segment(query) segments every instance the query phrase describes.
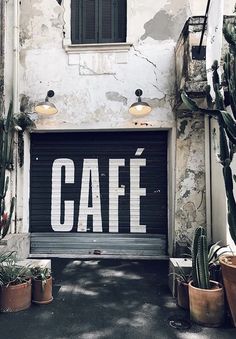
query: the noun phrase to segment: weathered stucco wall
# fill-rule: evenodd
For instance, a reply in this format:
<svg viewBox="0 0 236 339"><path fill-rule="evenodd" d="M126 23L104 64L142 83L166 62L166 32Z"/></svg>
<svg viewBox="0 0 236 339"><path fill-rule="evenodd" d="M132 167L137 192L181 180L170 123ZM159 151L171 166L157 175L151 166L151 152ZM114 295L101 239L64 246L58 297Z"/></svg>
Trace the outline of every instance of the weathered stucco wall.
<svg viewBox="0 0 236 339"><path fill-rule="evenodd" d="M127 42L133 44L128 52L116 53L112 50L106 53L93 51L68 55L62 47L63 35L66 25L65 18L65 9L68 1L60 6L56 0L49 2L45 0L41 1L25 1L21 3L21 25L20 42L21 46L20 59L21 73L20 90L23 106L27 111L31 111L36 101L44 98L48 89L52 88L56 94L54 100L59 110L59 114L48 122L38 122L44 128L69 128L73 120L73 128L100 128L133 127L132 118L127 112L129 106L135 99L134 92L136 88L142 88L144 92L144 97L154 108L150 116L145 120L150 122L175 120L171 109L175 87L174 47L183 25L190 13L188 1L150 1L128 1L128 33Z"/></svg>
<svg viewBox="0 0 236 339"><path fill-rule="evenodd" d="M0 57L0 95L2 98L2 102L6 113L8 111L9 104L13 97L13 6L14 0L10 0L8 1L0 1L0 36L1 34L0 41L0 50L1 48Z"/></svg>
<svg viewBox="0 0 236 339"><path fill-rule="evenodd" d="M132 118L127 112L129 106L135 99L134 92L136 88L142 88L144 92L144 98L152 105L153 110L149 117L144 120L151 122L160 121L173 121L172 106L175 93L175 73L174 50L176 42L187 19L190 15L204 14L206 3L202 0L196 5L193 0L167 0L157 1L153 0L143 1L138 0L128 1L127 42L133 44L128 52L115 52L111 50L107 52L100 52L93 50L82 53L67 54L62 45L65 37L68 38L68 18L67 9L70 1L25 0L21 2L20 9L21 13L20 22L20 65L21 69L20 90L22 108L31 113L35 102L44 98L48 89L52 88L56 94L54 100L59 110L59 114L50 119L50 123L43 121L39 121L39 127L46 128L98 128L133 127ZM232 13L232 0L226 0L226 11Z"/></svg>
<svg viewBox="0 0 236 339"><path fill-rule="evenodd" d="M193 14L194 15L198 16L200 15L204 15L206 9L207 1L201 1L191 0L190 3L190 8ZM235 1L233 0L224 0L224 14L227 15L232 15L232 14L234 10Z"/></svg>
<svg viewBox="0 0 236 339"><path fill-rule="evenodd" d="M174 51L177 39L188 17L193 14L191 10L192 2L187 0L164 0L160 1L152 0L144 1L136 0L128 2L127 40L131 45L130 50L116 52L111 49L105 52L101 52L97 49L84 52L67 53L63 45L68 36L68 0L59 5L57 1L35 0L21 2L20 31L20 89L21 109L31 113L35 102L42 100L49 89L53 89L56 94L52 101L56 104L59 112L56 116L48 119L38 119L36 128L45 130L56 129L86 129L153 128L170 128L175 129L176 123L175 114L172 110L175 93L175 62ZM191 237L192 228L199 224L205 224L205 206L204 151L203 122L195 118L181 118L177 120L176 163L176 206L170 206L171 211L175 209L177 239L181 240L181 233L185 232L186 237ZM149 103L153 109L148 117L137 119L129 115L128 110L129 105L135 101L134 90L141 87L144 92L143 99ZM175 170L173 161L170 171ZM174 223L169 226L174 228Z"/></svg>
<svg viewBox="0 0 236 339"><path fill-rule="evenodd" d="M177 125L176 160L176 206L175 221L176 235L177 249L183 247L184 251L186 246L190 244L193 234L194 229L198 226L206 227L206 207L205 166L205 140L204 117L197 115L184 115L179 117L178 116Z"/></svg>
<svg viewBox="0 0 236 339"><path fill-rule="evenodd" d="M48 90L53 89L56 95L52 100L59 110L58 114L48 119L44 119L34 116L37 121L37 128L42 130L99 129L167 128L175 131L177 126L177 139L170 142L169 146L173 155L169 175L174 177L171 194L176 194L175 203L168 205L176 220L169 226L174 230L173 234L179 242L191 238L194 226L205 224L204 128L204 121L198 117L176 117L172 109L176 92L175 65L175 45L185 23L190 15L204 15L206 0L200 0L197 5L195 0L128 0L127 41L131 46L129 50L116 51L111 49L102 52L97 48L81 52L75 50L69 53L68 43L69 35L68 11L69 1L25 0L20 3L20 61L19 97L21 111L32 112L35 103L44 99ZM136 100L134 92L137 88L143 89L143 100L148 102L153 109L150 115L144 118L133 118L128 112L128 107ZM233 1L226 1L227 15L232 13ZM27 197L18 196L18 200L27 201ZM18 218L24 221L27 217L18 214ZM176 158L176 176L174 175L175 163ZM26 175L24 181L28 183ZM22 228L21 221L18 228ZM173 153L176 146L176 154Z"/></svg>

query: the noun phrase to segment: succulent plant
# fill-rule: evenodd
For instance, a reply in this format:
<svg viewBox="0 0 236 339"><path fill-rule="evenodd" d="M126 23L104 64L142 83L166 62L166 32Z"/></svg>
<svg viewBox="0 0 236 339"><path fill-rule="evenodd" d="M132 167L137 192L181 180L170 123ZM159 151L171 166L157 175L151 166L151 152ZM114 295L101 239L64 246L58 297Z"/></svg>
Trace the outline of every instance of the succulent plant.
<svg viewBox="0 0 236 339"><path fill-rule="evenodd" d="M215 274L216 269L219 264L219 257L225 253L229 254L231 249L227 246L220 246L219 242L211 244L212 245L208 246L207 235L205 228L201 227L196 227L194 235L192 245L192 275L193 285L198 288L207 289L211 289L210 280Z"/></svg>
<svg viewBox="0 0 236 339"><path fill-rule="evenodd" d="M196 287L204 289L209 289L210 287L209 269L208 254L207 237L205 229L202 227L198 227L195 231L192 247L192 273L193 285Z"/></svg>

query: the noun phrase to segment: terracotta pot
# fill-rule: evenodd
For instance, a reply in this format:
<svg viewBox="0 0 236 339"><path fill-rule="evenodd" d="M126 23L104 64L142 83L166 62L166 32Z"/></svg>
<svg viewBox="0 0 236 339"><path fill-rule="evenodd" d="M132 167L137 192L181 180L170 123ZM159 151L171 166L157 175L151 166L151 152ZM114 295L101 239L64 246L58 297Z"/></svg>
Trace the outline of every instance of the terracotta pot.
<svg viewBox="0 0 236 339"><path fill-rule="evenodd" d="M15 312L19 311L24 310L30 307L31 303L31 279L27 282L16 285L2 286L0 288L0 311L3 312Z"/></svg>
<svg viewBox="0 0 236 339"><path fill-rule="evenodd" d="M187 309L185 310L189 309L189 298L188 283L182 281L178 279L177 280L177 305L181 307L182 308Z"/></svg>
<svg viewBox="0 0 236 339"><path fill-rule="evenodd" d="M191 280L189 284L189 294L190 316L191 320L201 325L209 327L218 327L223 324L225 317L224 295L224 291L222 286L219 282L211 281L211 289L202 289L194 287Z"/></svg>
<svg viewBox="0 0 236 339"><path fill-rule="evenodd" d="M42 281L37 279L33 279L32 282L32 302L38 304L47 304L53 301L52 292L52 277L51 277L46 280L46 282L43 288L42 287Z"/></svg>
<svg viewBox="0 0 236 339"><path fill-rule="evenodd" d="M230 311L234 326L236 327L236 256L221 256L220 258L220 262L222 270L223 280L226 293L226 295Z"/></svg>

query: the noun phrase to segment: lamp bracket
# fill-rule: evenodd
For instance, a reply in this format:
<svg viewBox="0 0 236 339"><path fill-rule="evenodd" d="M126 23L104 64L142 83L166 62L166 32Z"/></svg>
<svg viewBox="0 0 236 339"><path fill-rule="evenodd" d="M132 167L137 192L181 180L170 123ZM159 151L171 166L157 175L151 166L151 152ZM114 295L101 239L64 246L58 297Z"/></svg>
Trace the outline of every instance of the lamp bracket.
<svg viewBox="0 0 236 339"><path fill-rule="evenodd" d="M49 90L47 93L47 97L51 97L50 98L54 96L55 92L53 90Z"/></svg>
<svg viewBox="0 0 236 339"><path fill-rule="evenodd" d="M143 92L141 89L137 89L135 92L135 95L138 97L142 96Z"/></svg>
<svg viewBox="0 0 236 339"><path fill-rule="evenodd" d="M206 58L206 46L201 46L199 49L199 46L192 46L192 59L195 60L205 60Z"/></svg>

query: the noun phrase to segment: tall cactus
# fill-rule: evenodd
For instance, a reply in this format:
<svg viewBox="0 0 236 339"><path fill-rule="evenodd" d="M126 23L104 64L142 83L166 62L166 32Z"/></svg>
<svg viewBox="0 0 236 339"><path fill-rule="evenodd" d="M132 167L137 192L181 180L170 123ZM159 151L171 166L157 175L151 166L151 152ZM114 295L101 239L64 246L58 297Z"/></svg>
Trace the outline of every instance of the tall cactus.
<svg viewBox="0 0 236 339"><path fill-rule="evenodd" d="M205 229L202 227L198 227L195 231L192 247L192 271L193 285L196 287L204 289L210 289L209 266L208 259L208 255L207 238Z"/></svg>
<svg viewBox="0 0 236 339"><path fill-rule="evenodd" d="M9 107L8 113L6 118L0 116L0 239L3 239L6 235L9 229L14 208L14 204L15 200L14 197L11 199L9 212L6 211L6 204L5 200L9 185L9 176L6 176L7 170L11 170L13 167L13 157L14 135L14 121L12 107L12 102Z"/></svg>
<svg viewBox="0 0 236 339"><path fill-rule="evenodd" d="M235 196L233 190L233 178L236 183L236 176L232 174L231 165L236 148L236 18L233 23L229 22L224 25L223 31L225 38L229 45L229 52L225 55L223 68L224 70L224 84L226 91L227 97L225 95L225 100L223 100L220 90L220 83L216 80L220 78L217 76L218 68L218 64L216 60L212 66L213 74L213 84L216 97L215 104L215 109L211 108L213 107L209 92L209 85L206 89L206 96L208 105L208 109L203 109L197 106L195 102L187 96L185 92L181 92L181 97L184 103L193 111L197 111L204 114L207 114L216 118L219 126L220 150L219 158L220 162L223 167L223 175L227 200L228 216L228 222L230 234L235 244L236 244L236 205ZM225 110L224 102L227 104L227 98L232 110L232 115Z"/></svg>

